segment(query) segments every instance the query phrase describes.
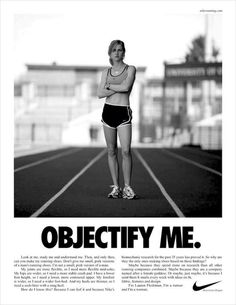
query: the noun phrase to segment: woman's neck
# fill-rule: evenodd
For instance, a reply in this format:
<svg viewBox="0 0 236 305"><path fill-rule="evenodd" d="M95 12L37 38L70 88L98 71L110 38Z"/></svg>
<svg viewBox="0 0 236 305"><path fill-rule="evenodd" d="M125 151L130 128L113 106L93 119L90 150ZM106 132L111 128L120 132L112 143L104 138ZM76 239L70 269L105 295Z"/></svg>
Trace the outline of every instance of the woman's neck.
<svg viewBox="0 0 236 305"><path fill-rule="evenodd" d="M114 67L112 68L118 70L121 69L123 66L124 68L125 63L123 61L121 62L114 63L112 67Z"/></svg>

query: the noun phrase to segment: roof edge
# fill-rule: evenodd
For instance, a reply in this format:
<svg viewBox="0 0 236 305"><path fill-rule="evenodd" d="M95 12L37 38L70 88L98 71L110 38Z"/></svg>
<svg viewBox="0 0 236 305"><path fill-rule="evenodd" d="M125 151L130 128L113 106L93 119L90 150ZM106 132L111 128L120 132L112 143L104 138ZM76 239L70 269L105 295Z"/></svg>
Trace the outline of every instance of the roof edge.
<svg viewBox="0 0 236 305"><path fill-rule="evenodd" d="M43 70L50 71L54 70L59 71L59 70L66 71L91 71L95 72L104 70L104 69L108 68L108 66L104 66L90 65L92 66L86 65L61 65L53 63L54 64L28 64L24 65L26 66L28 70ZM140 66L136 67L137 71L141 72L145 72L146 71L146 67L144 66Z"/></svg>

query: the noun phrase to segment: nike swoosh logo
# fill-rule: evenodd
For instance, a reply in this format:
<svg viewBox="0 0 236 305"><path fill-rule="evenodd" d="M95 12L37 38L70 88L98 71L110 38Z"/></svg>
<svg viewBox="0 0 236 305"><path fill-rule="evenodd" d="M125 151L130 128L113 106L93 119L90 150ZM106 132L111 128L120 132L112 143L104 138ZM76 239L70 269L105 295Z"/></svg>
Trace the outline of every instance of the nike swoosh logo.
<svg viewBox="0 0 236 305"><path fill-rule="evenodd" d="M195 281L195 284L194 282L193 289L194 291L198 291L213 285L218 283L222 281L218 281L213 283L212 283L200 286L197 286Z"/></svg>

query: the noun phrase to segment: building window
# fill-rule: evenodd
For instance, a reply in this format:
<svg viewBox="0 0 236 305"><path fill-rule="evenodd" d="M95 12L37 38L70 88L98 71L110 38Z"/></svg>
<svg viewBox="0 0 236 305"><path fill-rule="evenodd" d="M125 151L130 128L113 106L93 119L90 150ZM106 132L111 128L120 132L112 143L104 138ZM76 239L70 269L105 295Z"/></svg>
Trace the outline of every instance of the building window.
<svg viewBox="0 0 236 305"><path fill-rule="evenodd" d="M61 86L56 86L38 85L36 91L36 96L41 97L70 97L74 96L74 87L72 86L63 85Z"/></svg>
<svg viewBox="0 0 236 305"><path fill-rule="evenodd" d="M22 86L17 84L15 84L14 87L14 96L18 97L22 96Z"/></svg>
<svg viewBox="0 0 236 305"><path fill-rule="evenodd" d="M91 96L93 97L97 97L98 84L94 83L92 83L91 86Z"/></svg>
<svg viewBox="0 0 236 305"><path fill-rule="evenodd" d="M163 99L163 97L155 97L157 96L153 97L153 102L156 103L162 103Z"/></svg>
<svg viewBox="0 0 236 305"><path fill-rule="evenodd" d="M201 82L199 81L192 81L192 87L196 89L201 89Z"/></svg>

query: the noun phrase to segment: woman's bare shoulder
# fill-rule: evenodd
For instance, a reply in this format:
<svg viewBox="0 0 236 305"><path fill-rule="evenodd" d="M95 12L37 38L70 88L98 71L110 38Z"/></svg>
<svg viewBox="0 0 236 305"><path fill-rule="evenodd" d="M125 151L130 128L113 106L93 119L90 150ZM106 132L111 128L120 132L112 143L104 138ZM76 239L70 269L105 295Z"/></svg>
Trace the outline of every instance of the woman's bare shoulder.
<svg viewBox="0 0 236 305"><path fill-rule="evenodd" d="M136 67L132 65L128 65L128 69L131 71L136 72Z"/></svg>
<svg viewBox="0 0 236 305"><path fill-rule="evenodd" d="M132 65L129 65L128 68L128 72L134 74L136 73L136 67Z"/></svg>
<svg viewBox="0 0 236 305"><path fill-rule="evenodd" d="M107 74L110 68L111 67L106 67L102 72L102 74Z"/></svg>

